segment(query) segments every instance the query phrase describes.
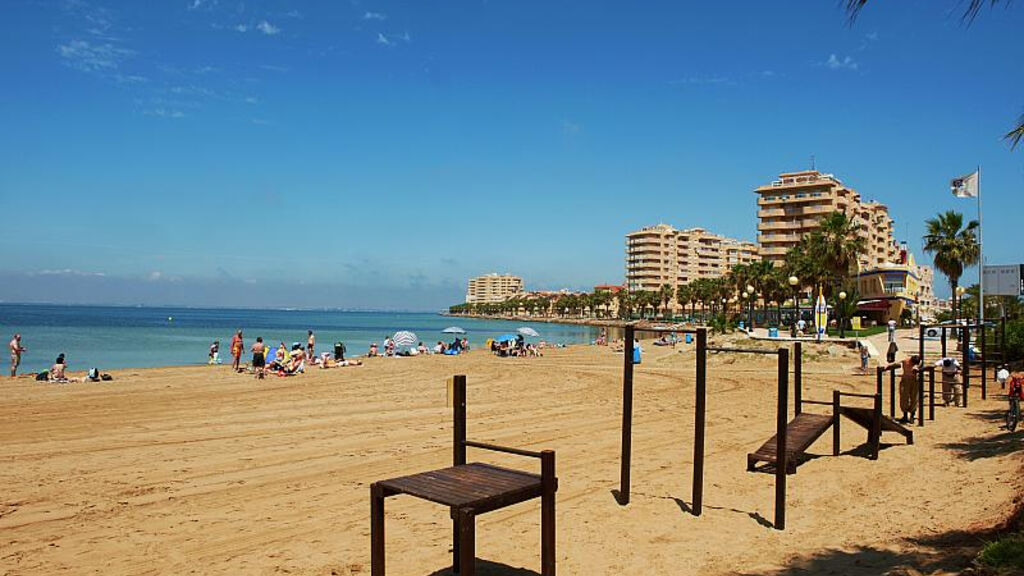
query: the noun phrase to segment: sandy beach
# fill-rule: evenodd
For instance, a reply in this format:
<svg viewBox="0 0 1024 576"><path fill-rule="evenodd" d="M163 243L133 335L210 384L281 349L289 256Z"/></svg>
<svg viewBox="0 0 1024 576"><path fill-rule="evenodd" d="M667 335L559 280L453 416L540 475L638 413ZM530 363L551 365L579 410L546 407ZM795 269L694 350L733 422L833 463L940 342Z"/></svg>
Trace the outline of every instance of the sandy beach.
<svg viewBox="0 0 1024 576"><path fill-rule="evenodd" d="M647 345L644 363L636 369L632 504L621 508L610 493L618 484L622 357L601 346L550 350L544 358L497 358L483 351L455 358L369 359L365 366L311 372L303 376L259 381L221 366L116 371L114 381L100 384L41 385L25 378L0 382L0 573L7 575L250 574L369 575L369 483L451 464L451 411L446 405L446 379L457 372L468 376L469 438L521 447L556 450L560 486L557 501L558 572L575 575L632 574L882 574L904 566L940 575L963 567L962 533L991 526L1008 516L1023 487L1018 439L998 429L1005 403L996 393L983 403L973 386L969 410L938 407L935 421L915 430L914 446L888 433L878 462L863 457L864 429L843 425L842 457L831 457L830 433L810 449L817 456L789 478L788 529L782 533L767 526L773 514L773 475L745 472L746 456L774 433L775 389L774 358L714 355L709 359L708 434L704 516L686 514L692 453L693 347L659 348ZM449 573L451 528L447 509L405 496L387 500L388 575L419 576ZM523 576L539 572L539 500L480 517L477 548L481 574ZM874 377L853 375L858 361L852 352L808 346L803 396L826 400L834 389L873 393ZM470 450L470 459L534 469L536 462Z"/></svg>

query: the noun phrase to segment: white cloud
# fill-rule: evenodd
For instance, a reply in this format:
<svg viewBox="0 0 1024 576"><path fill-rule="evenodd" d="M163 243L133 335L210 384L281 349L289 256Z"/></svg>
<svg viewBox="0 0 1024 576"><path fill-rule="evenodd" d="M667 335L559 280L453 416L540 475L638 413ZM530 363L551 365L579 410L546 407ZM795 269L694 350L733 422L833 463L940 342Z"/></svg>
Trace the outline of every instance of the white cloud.
<svg viewBox="0 0 1024 576"><path fill-rule="evenodd" d="M239 24L234 27L234 29L238 32L244 33L247 32L249 28L248 25L244 24Z"/></svg>
<svg viewBox="0 0 1024 576"><path fill-rule="evenodd" d="M705 85L728 84L734 84L729 78L722 76L716 76L698 77L694 76L671 81L668 83L675 85Z"/></svg>
<svg viewBox="0 0 1024 576"><path fill-rule="evenodd" d="M775 76L777 74L773 71L771 70L763 70L760 74L762 78L770 78Z"/></svg>
<svg viewBox="0 0 1024 576"><path fill-rule="evenodd" d="M265 20L259 23L256 27L259 31L266 35L276 35L280 32L280 28L276 27Z"/></svg>
<svg viewBox="0 0 1024 576"><path fill-rule="evenodd" d="M382 33L378 32L376 42L379 44L387 46L393 46L394 44L389 38Z"/></svg>
<svg viewBox="0 0 1024 576"><path fill-rule="evenodd" d="M846 56L841 58L834 54L830 54L829 58L825 61L825 66L833 70L839 70L843 69L852 70L857 70L859 66L857 62L850 56Z"/></svg>
<svg viewBox="0 0 1024 576"><path fill-rule="evenodd" d="M57 52L69 66L87 72L110 72L116 70L123 61L135 54L133 50L119 47L109 42L99 43L94 43L84 40L72 40L65 44L58 45Z"/></svg>
<svg viewBox="0 0 1024 576"><path fill-rule="evenodd" d="M407 31L400 35L388 35L378 32L377 36L376 43L387 46L394 46L401 42L403 42L407 44L412 42L411 36Z"/></svg>
<svg viewBox="0 0 1024 576"><path fill-rule="evenodd" d="M160 107L147 111L146 114L157 117L179 119L185 117L185 113L179 110L178 110ZM154 273L159 276L159 272Z"/></svg>
<svg viewBox="0 0 1024 576"><path fill-rule="evenodd" d="M387 19L387 15L383 13L373 12L368 11L364 13L363 20L375 20L382 21Z"/></svg>
<svg viewBox="0 0 1024 576"><path fill-rule="evenodd" d="M147 276L148 280L152 281L156 281L160 279L162 277L162 273L158 271L153 271Z"/></svg>
<svg viewBox="0 0 1024 576"><path fill-rule="evenodd" d="M244 101L249 104L257 104L259 101L259 99L255 97L250 96L245 98Z"/></svg>

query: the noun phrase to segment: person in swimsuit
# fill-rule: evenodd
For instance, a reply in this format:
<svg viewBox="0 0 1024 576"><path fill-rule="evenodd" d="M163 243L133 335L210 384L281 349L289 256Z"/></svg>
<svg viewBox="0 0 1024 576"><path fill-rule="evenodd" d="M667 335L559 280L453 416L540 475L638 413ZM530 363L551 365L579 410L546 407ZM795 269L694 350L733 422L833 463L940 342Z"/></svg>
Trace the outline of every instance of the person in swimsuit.
<svg viewBox="0 0 1024 576"><path fill-rule="evenodd" d="M314 347L315 349L315 338L314 334L312 330L308 330L307 347L307 358L315 358Z"/></svg>
<svg viewBox="0 0 1024 576"><path fill-rule="evenodd" d="M9 343L11 365L10 366L10 377L15 378L17 370L20 364L21 356L26 350L21 344L21 335L16 333Z"/></svg>
<svg viewBox="0 0 1024 576"><path fill-rule="evenodd" d="M258 379L263 379L265 375L265 360L266 348L261 337L257 337L256 341L252 347L252 365L255 371L255 377Z"/></svg>
<svg viewBox="0 0 1024 576"><path fill-rule="evenodd" d="M243 331L239 329L232 339L231 344L231 353L233 358L232 367L236 372L240 370L240 358L242 354L244 346L243 339Z"/></svg>
<svg viewBox="0 0 1024 576"><path fill-rule="evenodd" d="M49 381L60 383L67 383L68 381L66 374L67 365L66 364L65 356L62 352L56 360L49 372Z"/></svg>

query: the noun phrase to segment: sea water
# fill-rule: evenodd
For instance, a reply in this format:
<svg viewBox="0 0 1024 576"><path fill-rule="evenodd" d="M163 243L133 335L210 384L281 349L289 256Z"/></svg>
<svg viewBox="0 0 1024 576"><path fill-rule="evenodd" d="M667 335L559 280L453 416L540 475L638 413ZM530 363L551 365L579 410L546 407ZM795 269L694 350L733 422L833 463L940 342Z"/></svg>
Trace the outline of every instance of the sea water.
<svg viewBox="0 0 1024 576"><path fill-rule="evenodd" d="M244 331L245 361L251 356L248 351L259 335L271 348L283 341L290 347L295 341L305 346L308 330L315 331L317 352L333 352L334 342L344 342L349 356L364 356L373 342L383 345L384 338L400 330L412 331L430 348L438 341L452 342L456 335L441 333L448 326L462 327L472 347L482 347L487 340L528 326L540 333L540 337L527 340L563 344L588 343L597 336L598 329L586 326L448 317L433 313L370 312L328 310L278 310L84 306L0 304L0 334L6 344L15 333L22 334L22 344L26 349L19 372L33 372L48 369L60 352L66 355L70 370L79 371L94 367L104 370L202 364L207 362L209 346L219 339L221 360L230 364L229 345L235 330Z"/></svg>

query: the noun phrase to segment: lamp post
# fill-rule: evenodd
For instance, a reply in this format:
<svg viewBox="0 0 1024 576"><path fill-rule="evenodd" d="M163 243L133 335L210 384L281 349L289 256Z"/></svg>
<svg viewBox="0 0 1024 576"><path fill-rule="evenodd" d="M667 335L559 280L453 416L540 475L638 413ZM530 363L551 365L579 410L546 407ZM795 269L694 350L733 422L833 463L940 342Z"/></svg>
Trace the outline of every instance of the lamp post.
<svg viewBox="0 0 1024 576"><path fill-rule="evenodd" d="M749 334L751 328L750 324L751 318L749 307L749 296L746 292L742 292L741 296L743 300L743 308L746 308L747 319L746 320L746 329Z"/></svg>
<svg viewBox="0 0 1024 576"><path fill-rule="evenodd" d="M839 315L840 333L840 337L842 340L845 336L844 302L847 296L846 291L842 291L838 294L840 306Z"/></svg>
<svg viewBox="0 0 1024 576"><path fill-rule="evenodd" d="M788 283L793 290L794 312L795 314L791 330L791 333L794 338L797 336L797 327L800 315L799 302L799 278L794 275L788 278Z"/></svg>
<svg viewBox="0 0 1024 576"><path fill-rule="evenodd" d="M753 285L748 284L744 293L744 298L748 300L748 320L749 330L753 330L754 324L753 311L755 298L754 297L755 289Z"/></svg>
<svg viewBox="0 0 1024 576"><path fill-rule="evenodd" d="M959 319L962 314L962 297L966 290L963 286L957 286L955 299L954 306L954 320L959 322Z"/></svg>

